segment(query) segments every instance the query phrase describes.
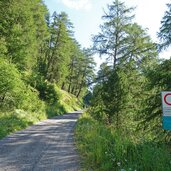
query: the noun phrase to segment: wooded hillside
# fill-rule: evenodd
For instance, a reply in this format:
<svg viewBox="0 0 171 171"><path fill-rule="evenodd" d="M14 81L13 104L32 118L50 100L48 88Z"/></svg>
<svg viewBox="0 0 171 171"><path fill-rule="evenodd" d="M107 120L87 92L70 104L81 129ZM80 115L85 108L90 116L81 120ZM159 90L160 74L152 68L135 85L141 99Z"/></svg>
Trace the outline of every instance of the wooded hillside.
<svg viewBox="0 0 171 171"><path fill-rule="evenodd" d="M51 15L42 0L35 0L31 1L25 0L20 0L16 1L10 0L1 0L0 3L0 79L0 117L3 122L4 117L11 117L11 121L16 119L12 117L20 117L18 113L27 113L26 121L30 117L40 118L46 116L53 116L65 112L65 105L59 102L63 101L62 94L66 94L65 100L68 96L72 97L73 105L69 99L67 103L64 99L67 106L73 109L80 105L80 101L73 99L77 97L81 100L81 99L87 91L88 85L92 80L94 76L94 68L95 64L93 60L91 51L88 49L83 49L79 44L74 37L74 27L67 14L64 12L59 13L55 12ZM19 128L11 128L11 132ZM65 91L71 94L71 95L67 95ZM2 132L3 135L7 134Z"/></svg>

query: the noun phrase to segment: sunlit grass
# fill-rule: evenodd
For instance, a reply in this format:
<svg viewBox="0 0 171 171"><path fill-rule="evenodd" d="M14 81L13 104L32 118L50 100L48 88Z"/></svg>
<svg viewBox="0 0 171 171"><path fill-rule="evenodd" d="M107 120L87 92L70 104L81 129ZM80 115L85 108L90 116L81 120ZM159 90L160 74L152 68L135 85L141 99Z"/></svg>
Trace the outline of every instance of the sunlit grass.
<svg viewBox="0 0 171 171"><path fill-rule="evenodd" d="M163 143L155 143L150 141L142 142L136 143L138 142L133 142L129 135L125 135L120 133L112 128L103 125L94 120L86 114L78 121L75 132L77 145L80 152L83 157L84 166L87 170L90 169L97 171L170 171L171 165L171 154L168 147Z"/></svg>
<svg viewBox="0 0 171 171"><path fill-rule="evenodd" d="M0 113L0 139L18 130L19 130L23 129L39 121L49 118L59 115L76 110L80 109L81 107L81 105L76 98L76 97L71 95L66 92L62 91L59 89L55 91L59 91L61 94L59 101L57 101L53 104L47 104L43 106L43 109L36 109L36 112L32 111L27 111L19 109L17 109L13 111L4 112Z"/></svg>
<svg viewBox="0 0 171 171"><path fill-rule="evenodd" d="M21 110L20 111L20 112L17 111L13 112L0 114L0 139L11 133L15 132L15 131L23 129L32 124L38 121L40 119L35 117L36 116L31 116L31 113L28 114L28 113Z"/></svg>

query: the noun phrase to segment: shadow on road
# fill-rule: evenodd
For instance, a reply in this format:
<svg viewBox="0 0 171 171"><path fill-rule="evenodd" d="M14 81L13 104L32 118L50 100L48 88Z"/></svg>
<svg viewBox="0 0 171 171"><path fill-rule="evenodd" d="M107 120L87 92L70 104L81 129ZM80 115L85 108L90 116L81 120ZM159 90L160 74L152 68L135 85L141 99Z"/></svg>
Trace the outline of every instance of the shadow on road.
<svg viewBox="0 0 171 171"><path fill-rule="evenodd" d="M81 113L82 112L74 112L76 113L71 113L61 116L46 120L35 125L31 126L25 130L16 132L16 133L9 136L0 141L0 171L8 170L9 171L22 171L26 170L35 171L39 170L40 171L61 171L65 170L72 171L76 171L80 169L79 161L79 157L74 146L73 137L73 129L76 122Z"/></svg>

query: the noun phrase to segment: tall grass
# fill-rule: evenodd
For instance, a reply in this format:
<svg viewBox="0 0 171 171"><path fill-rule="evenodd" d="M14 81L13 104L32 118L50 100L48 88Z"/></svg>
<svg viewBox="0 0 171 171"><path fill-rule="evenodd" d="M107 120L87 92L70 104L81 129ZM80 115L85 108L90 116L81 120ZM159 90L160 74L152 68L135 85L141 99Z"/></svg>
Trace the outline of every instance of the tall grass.
<svg viewBox="0 0 171 171"><path fill-rule="evenodd" d="M129 135L124 135L116 131L112 129L114 128L107 127L99 123L86 114L84 114L82 118L78 121L75 132L77 145L79 150L83 157L84 166L87 170L91 169L95 171L171 171L171 151L169 151L169 147L165 144L159 143L155 143L150 141L142 142L133 142Z"/></svg>

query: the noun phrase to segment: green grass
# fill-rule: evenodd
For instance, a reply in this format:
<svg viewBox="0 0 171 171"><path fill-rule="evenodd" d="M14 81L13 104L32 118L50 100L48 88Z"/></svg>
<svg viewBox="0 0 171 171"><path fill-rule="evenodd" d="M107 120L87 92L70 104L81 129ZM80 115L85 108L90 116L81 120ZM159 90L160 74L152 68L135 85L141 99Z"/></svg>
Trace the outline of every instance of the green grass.
<svg viewBox="0 0 171 171"><path fill-rule="evenodd" d="M81 103L74 95L70 94L67 92L63 90L60 90L57 86L55 87L56 91L60 97L58 101L57 101L53 104L47 106L46 109L47 117L49 118L57 115L57 114L59 115L69 112L77 110L80 110L82 105Z"/></svg>
<svg viewBox="0 0 171 171"><path fill-rule="evenodd" d="M32 124L38 122L38 121L46 118L45 112L43 115L42 113L40 114L26 112L22 110L15 110L14 112L2 113L0 115L0 139L11 133L16 131L19 130L23 129Z"/></svg>
<svg viewBox="0 0 171 171"><path fill-rule="evenodd" d="M162 143L155 143L151 141L141 142L142 141L133 142L129 135L124 135L116 131L109 127L103 125L92 119L88 114L84 114L80 119L77 124L75 131L77 146L83 158L82 160L84 168L87 170L91 169L95 171L170 171L171 165L171 152L166 144Z"/></svg>
<svg viewBox="0 0 171 171"><path fill-rule="evenodd" d="M60 93L60 99L53 104L50 105L48 104L45 105L42 101L43 105L41 106L41 105L38 107L35 106L35 110L37 111L27 111L19 109L13 110L15 111L1 112L0 115L0 139L18 130L24 129L25 128L39 121L49 118L59 115L76 110L80 109L81 108L81 104L75 96L71 95L66 92L59 89L57 89L58 93ZM41 108L42 109L38 109L40 106Z"/></svg>

